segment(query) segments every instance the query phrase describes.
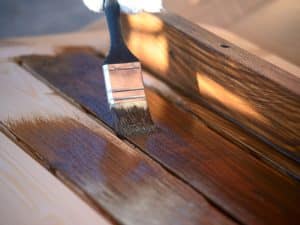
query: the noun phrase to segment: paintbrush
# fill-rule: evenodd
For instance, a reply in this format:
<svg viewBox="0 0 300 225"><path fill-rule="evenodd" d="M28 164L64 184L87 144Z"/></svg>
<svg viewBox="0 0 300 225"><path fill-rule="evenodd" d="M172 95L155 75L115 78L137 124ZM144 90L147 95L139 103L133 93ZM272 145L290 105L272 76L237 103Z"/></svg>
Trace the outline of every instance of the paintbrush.
<svg viewBox="0 0 300 225"><path fill-rule="evenodd" d="M133 55L127 47L122 37L120 23L120 6L116 0L106 0L105 3L104 10L109 30L111 43L109 52L102 66L105 82L106 92L109 106L111 111L114 129L119 136L128 136L148 133L154 130L154 126L149 111L146 99L143 82L141 64L137 58Z"/></svg>

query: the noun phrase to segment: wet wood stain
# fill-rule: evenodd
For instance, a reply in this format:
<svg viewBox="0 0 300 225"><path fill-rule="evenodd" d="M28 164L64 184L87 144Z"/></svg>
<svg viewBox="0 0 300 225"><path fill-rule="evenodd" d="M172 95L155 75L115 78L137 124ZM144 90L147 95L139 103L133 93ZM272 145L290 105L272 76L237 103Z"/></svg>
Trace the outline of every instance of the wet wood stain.
<svg viewBox="0 0 300 225"><path fill-rule="evenodd" d="M25 143L46 161L52 169L60 173L70 182L81 189L92 199L122 224L158 224L182 224L235 224L211 205L199 194L170 175L157 164L138 151L111 141L86 127L74 119L65 118L54 120L39 119L32 121L25 120L8 123L9 128L21 141ZM214 218L211 222L210 218Z"/></svg>

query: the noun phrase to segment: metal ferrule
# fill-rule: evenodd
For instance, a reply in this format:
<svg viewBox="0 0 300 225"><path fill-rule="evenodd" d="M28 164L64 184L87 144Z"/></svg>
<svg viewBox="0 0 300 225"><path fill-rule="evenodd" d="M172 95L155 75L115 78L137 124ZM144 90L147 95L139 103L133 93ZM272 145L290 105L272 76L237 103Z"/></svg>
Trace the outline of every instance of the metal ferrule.
<svg viewBox="0 0 300 225"><path fill-rule="evenodd" d="M138 62L132 62L134 63L111 64L103 65L103 70L105 82L106 91L109 104L111 108L114 104L126 104L130 102L141 101L145 101L145 95L144 88L141 71L141 64Z"/></svg>

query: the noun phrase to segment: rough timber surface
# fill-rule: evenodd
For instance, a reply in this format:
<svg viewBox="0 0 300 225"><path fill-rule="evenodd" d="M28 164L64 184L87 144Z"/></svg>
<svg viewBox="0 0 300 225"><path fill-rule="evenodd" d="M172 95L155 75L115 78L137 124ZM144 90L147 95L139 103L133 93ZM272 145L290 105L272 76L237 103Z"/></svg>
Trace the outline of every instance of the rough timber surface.
<svg viewBox="0 0 300 225"><path fill-rule="evenodd" d="M244 224L296 224L300 213L300 209L296 206L300 200L299 183L282 175L251 156L238 147L211 130L202 122L188 113L173 105L150 89L147 89L147 96L152 116L159 129L149 136L126 137L129 141L152 157L175 174L216 205L238 221ZM21 58L23 65L38 77L51 85L54 89L110 126L111 122L107 105L101 67L102 60L92 53L77 51L66 52L55 56L30 56ZM14 128L14 134L18 129Z"/></svg>
<svg viewBox="0 0 300 225"><path fill-rule="evenodd" d="M116 137L109 129L66 101L14 62L0 62L0 97L1 101L0 119L1 130L11 136L13 140L34 157L51 172L86 201L105 215L112 217L112 221L126 224L236 224L232 220L193 189L169 173L159 165L137 149ZM55 71L60 74L62 79L65 75L73 74L85 76L84 71L88 68L98 71L100 64L94 65L95 61L86 62L82 64L75 60L76 67L70 68L68 64L62 63ZM91 79L86 85L85 91L94 84ZM79 87L74 80L73 86L75 93ZM95 102L91 98L89 103ZM82 97L85 101L89 99ZM92 89L90 93L95 93Z"/></svg>

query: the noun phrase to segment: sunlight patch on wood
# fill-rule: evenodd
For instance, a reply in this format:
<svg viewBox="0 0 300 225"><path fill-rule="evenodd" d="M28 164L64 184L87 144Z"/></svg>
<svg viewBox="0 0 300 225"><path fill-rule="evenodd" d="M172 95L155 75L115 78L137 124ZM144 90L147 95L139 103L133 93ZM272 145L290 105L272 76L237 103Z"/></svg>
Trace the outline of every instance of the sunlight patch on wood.
<svg viewBox="0 0 300 225"><path fill-rule="evenodd" d="M197 73L197 79L199 91L201 94L211 98L217 101L226 107L239 112L249 117L257 120L264 123L268 123L268 120L263 115L256 111L256 109L248 103L247 104L247 100L233 93L219 84L213 80L199 73Z"/></svg>
<svg viewBox="0 0 300 225"><path fill-rule="evenodd" d="M140 59L142 59L143 64L148 65L154 66L158 69L160 73L166 73L169 68L168 42L168 40L163 32L164 26L161 20L153 15L144 13L137 15L131 15L126 17L127 22L130 30L127 34L127 42L128 46L133 53Z"/></svg>

